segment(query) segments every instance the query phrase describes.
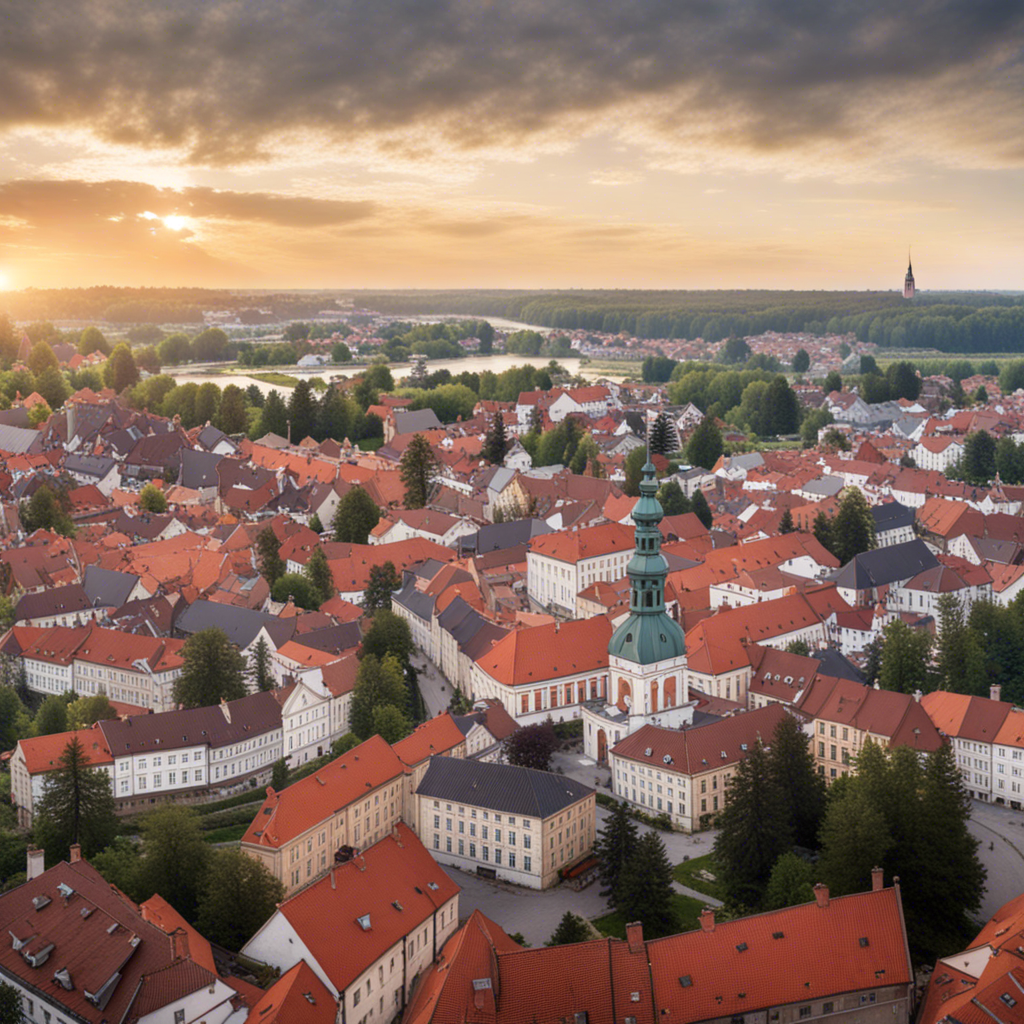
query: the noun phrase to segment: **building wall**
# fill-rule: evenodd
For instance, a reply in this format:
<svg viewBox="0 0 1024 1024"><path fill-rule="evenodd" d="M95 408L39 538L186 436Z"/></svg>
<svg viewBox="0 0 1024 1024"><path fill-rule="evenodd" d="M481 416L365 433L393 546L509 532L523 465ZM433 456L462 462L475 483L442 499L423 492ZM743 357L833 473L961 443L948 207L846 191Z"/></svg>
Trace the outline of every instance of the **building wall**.
<svg viewBox="0 0 1024 1024"><path fill-rule="evenodd" d="M584 701L606 697L608 690L608 672L596 672L583 677L564 677L516 686L508 686L490 677L477 663L474 667L472 690L475 699L495 698L501 701L508 713L523 726L545 721L549 716L555 721L568 720L580 717L581 705Z"/></svg>

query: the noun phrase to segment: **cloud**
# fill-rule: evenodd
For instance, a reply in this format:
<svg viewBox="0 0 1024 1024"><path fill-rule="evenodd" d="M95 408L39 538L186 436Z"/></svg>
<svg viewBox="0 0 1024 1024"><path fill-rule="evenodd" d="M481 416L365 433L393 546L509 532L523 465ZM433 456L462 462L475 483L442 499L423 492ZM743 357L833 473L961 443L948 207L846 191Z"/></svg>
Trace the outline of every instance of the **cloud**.
<svg viewBox="0 0 1024 1024"><path fill-rule="evenodd" d="M1018 165L1024 157L1014 139L1024 111L1019 39L1024 28L1024 6L999 0L924 0L919 4L822 3L817 0L603 0L501 0L407 0L373 5L357 0L165 0L48 0L7 14L0 40L0 127L85 127L111 144L178 150L196 164L243 163L284 153L286 146L314 144L343 156L346 148L371 142L386 159L428 164L442 150L522 149L601 129L633 134L664 154L663 165L685 170L721 161L779 165L798 151L809 154L804 170L909 153L908 134L936 161Z"/></svg>

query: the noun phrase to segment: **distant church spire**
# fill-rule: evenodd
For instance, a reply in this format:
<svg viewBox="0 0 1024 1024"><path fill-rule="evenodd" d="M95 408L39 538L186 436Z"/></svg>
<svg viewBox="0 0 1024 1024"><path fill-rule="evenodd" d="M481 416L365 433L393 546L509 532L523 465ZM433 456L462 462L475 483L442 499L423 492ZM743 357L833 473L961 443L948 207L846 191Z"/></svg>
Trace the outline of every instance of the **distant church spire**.
<svg viewBox="0 0 1024 1024"><path fill-rule="evenodd" d="M908 267L904 283L903 296L906 299L913 299L916 290L912 267L911 256L909 246L908 249Z"/></svg>

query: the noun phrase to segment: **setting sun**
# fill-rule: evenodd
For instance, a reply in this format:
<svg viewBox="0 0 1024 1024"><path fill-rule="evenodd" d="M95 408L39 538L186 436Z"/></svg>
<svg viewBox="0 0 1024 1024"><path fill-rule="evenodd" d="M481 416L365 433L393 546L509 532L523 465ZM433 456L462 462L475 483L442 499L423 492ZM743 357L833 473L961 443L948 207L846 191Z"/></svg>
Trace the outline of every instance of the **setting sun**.
<svg viewBox="0 0 1024 1024"><path fill-rule="evenodd" d="M162 219L165 227L173 231L179 231L184 229L187 225L187 217L175 214L167 216Z"/></svg>

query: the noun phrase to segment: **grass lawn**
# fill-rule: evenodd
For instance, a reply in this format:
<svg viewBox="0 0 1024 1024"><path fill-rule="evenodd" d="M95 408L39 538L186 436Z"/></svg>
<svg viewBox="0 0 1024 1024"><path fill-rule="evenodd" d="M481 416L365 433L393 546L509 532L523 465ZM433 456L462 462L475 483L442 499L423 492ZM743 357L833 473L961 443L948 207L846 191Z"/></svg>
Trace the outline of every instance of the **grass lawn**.
<svg viewBox="0 0 1024 1024"><path fill-rule="evenodd" d="M382 437L377 437L373 438L365 438L358 441L358 446L361 451L375 451L381 447L384 443Z"/></svg>
<svg viewBox="0 0 1024 1024"><path fill-rule="evenodd" d="M248 827L247 823L246 824L234 825L212 830L205 832L202 838L206 843L218 843L234 841L240 841Z"/></svg>
<svg viewBox="0 0 1024 1024"><path fill-rule="evenodd" d="M673 878L681 884L710 896L723 900L725 896L724 889L720 881L711 882L699 876L699 872L704 870L719 877L719 873L713 861L713 854L707 854L679 864L673 870Z"/></svg>
<svg viewBox="0 0 1024 1024"><path fill-rule="evenodd" d="M701 901L679 894L673 894L673 904L678 924L678 931L687 931L696 929L700 926L699 917L704 905ZM625 939L625 920L617 911L592 920L592 924L604 935Z"/></svg>
<svg viewBox="0 0 1024 1024"><path fill-rule="evenodd" d="M248 376L252 379L266 383L283 387L294 388L299 382L299 378L292 375L279 372L270 371L266 372L249 373Z"/></svg>

